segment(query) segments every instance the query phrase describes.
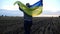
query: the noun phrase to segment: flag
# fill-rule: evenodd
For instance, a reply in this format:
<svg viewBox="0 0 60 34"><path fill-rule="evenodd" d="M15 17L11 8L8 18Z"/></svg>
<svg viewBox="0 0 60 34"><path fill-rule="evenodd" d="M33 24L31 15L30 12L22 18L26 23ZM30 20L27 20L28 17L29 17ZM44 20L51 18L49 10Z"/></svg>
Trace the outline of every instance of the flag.
<svg viewBox="0 0 60 34"><path fill-rule="evenodd" d="M32 7L39 6L43 6L43 0L41 0L37 2L30 6Z"/></svg>
<svg viewBox="0 0 60 34"><path fill-rule="evenodd" d="M33 11L31 12L33 12L32 16L40 15L42 13L43 7L43 0L41 0L35 3L36 4L31 5L31 9L33 7L39 7L39 8Z"/></svg>
<svg viewBox="0 0 60 34"><path fill-rule="evenodd" d="M40 15L42 12L43 7L42 9L43 5L42 0L39 1L34 4L30 6L32 7L29 8L21 2L19 1L17 1L14 3L15 4L13 5L18 4L19 7L23 10L24 10L24 11L27 15L34 16Z"/></svg>

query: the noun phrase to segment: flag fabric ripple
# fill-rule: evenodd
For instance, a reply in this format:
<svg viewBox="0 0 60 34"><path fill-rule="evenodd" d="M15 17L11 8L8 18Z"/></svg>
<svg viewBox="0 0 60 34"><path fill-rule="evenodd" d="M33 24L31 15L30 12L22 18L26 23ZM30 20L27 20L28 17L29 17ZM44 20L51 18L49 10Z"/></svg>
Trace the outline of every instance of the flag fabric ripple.
<svg viewBox="0 0 60 34"><path fill-rule="evenodd" d="M20 1L16 1L14 4L14 5L17 4L18 4L19 7L23 10L24 10L24 11L27 15L34 16L40 15L42 12L43 7L43 3L42 0L39 1L34 4L29 7L31 8L29 8L21 2Z"/></svg>

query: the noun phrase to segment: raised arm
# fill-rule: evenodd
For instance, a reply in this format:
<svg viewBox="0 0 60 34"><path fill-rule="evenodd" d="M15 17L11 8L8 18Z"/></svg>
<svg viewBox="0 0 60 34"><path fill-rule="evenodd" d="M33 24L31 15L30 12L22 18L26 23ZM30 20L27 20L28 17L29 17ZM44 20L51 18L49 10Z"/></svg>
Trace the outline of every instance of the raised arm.
<svg viewBox="0 0 60 34"><path fill-rule="evenodd" d="M20 1L17 1L14 3L15 4L13 5L18 4L19 7L27 14L31 16L32 14L31 9L29 8L21 2Z"/></svg>
<svg viewBox="0 0 60 34"><path fill-rule="evenodd" d="M41 14L42 10L42 5L38 4L38 5L31 6L30 8L25 5L19 1L17 1L13 4L16 5L14 4L18 4L19 7L23 10L24 10L25 13L31 16L37 15Z"/></svg>
<svg viewBox="0 0 60 34"><path fill-rule="evenodd" d="M14 5L17 4L18 4L19 7L24 10L28 9L29 11L29 8L21 2L20 1L16 1L14 4Z"/></svg>

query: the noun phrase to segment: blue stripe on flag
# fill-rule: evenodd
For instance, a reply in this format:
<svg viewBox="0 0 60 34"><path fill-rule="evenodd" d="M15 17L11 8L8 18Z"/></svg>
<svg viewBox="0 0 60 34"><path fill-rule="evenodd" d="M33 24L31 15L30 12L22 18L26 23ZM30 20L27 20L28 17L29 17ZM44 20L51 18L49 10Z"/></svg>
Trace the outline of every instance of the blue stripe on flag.
<svg viewBox="0 0 60 34"><path fill-rule="evenodd" d="M39 1L29 7L41 6L43 6L42 0Z"/></svg>

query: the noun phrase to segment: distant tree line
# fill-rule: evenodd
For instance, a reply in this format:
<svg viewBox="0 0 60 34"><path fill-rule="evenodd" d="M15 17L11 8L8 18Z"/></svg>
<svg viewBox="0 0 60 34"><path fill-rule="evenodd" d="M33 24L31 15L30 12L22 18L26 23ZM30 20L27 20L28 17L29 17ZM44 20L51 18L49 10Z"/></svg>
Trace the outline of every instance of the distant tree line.
<svg viewBox="0 0 60 34"><path fill-rule="evenodd" d="M59 17L60 19L60 16Z"/></svg>
<svg viewBox="0 0 60 34"><path fill-rule="evenodd" d="M5 17L4 16L6 17L6 15L1 15L1 17Z"/></svg>

